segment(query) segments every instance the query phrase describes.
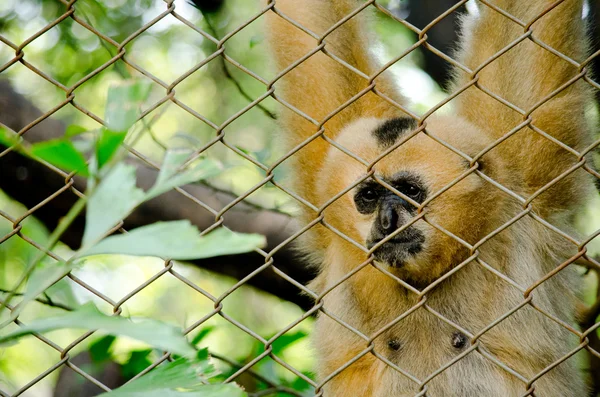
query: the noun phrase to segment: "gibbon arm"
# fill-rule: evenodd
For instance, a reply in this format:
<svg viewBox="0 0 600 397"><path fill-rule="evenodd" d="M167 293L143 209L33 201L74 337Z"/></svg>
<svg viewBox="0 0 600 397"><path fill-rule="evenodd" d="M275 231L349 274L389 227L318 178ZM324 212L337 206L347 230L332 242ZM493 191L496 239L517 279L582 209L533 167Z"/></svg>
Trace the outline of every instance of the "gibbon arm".
<svg viewBox="0 0 600 397"><path fill-rule="evenodd" d="M275 83L275 94L313 119L319 124L354 96L369 86L369 81L332 59L319 50ZM267 16L267 34L272 53L275 57L277 72L281 71L301 59L319 46L319 41L276 14L276 11L294 20L320 37L339 21L365 3L359 0L301 0L303 4L299 5L297 0L277 0L274 12L269 12ZM368 32L369 15L374 8L370 6L325 37L325 49L367 75L372 75L376 68L374 57L370 51L376 41ZM295 163L295 177L297 181L297 192L305 199L317 205L315 193L316 176L322 169L322 163L327 150L332 146L323 139L317 138L293 156ZM369 92L324 123L326 137L334 139L342 128L360 117L393 117L402 114L399 109ZM280 117L289 150L320 131L318 126L285 107ZM384 75L376 79L377 88L397 101L404 100L393 85L387 82Z"/></svg>
<svg viewBox="0 0 600 397"><path fill-rule="evenodd" d="M591 136L584 114L586 105L592 103L591 92L583 81L579 80L543 104L543 100L579 74L578 67L561 58L527 38L490 63L488 59L499 53L512 42L522 37L526 29L495 10L478 2L481 16L473 18L469 17L463 21L463 41L459 59L472 70L480 69L477 83L483 90L488 90L521 109L525 115L519 113L486 94L476 87L470 87L457 98L457 112L481 128L495 139L499 139L515 128L531 113L532 125L574 149L581 150L589 144ZM493 5L520 20L526 25L535 20L531 26L533 38L578 62L585 60L588 49L584 23L582 19L582 0L566 0L538 19L540 15L554 4L556 0L494 0ZM576 163L578 157L529 128L524 128L493 149L502 152L502 156L510 161L518 177L510 187L527 196L533 194ZM549 211L560 210L569 205L579 180L569 177L533 201L536 208ZM469 82L472 77L461 71L455 83L458 88Z"/></svg>

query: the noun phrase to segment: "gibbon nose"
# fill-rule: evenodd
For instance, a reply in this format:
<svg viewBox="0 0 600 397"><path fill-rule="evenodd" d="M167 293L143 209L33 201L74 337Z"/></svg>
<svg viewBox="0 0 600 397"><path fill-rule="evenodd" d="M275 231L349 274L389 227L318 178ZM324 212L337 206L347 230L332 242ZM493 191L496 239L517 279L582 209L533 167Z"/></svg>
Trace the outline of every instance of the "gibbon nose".
<svg viewBox="0 0 600 397"><path fill-rule="evenodd" d="M385 200L381 205L379 210L378 219L381 230L385 235L388 235L394 231L399 227L399 216L398 211L401 207L400 203L393 202L392 200Z"/></svg>
<svg viewBox="0 0 600 397"><path fill-rule="evenodd" d="M397 214L395 210L392 206L385 206L380 209L379 214L379 222L383 232L386 234L393 232L397 227L397 222L398 218Z"/></svg>

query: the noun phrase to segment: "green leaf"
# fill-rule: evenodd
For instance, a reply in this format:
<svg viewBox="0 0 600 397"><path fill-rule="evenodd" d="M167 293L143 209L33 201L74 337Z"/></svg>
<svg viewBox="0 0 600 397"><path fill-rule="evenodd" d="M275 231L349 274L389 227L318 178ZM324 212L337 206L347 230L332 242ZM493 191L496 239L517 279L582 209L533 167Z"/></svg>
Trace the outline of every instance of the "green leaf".
<svg viewBox="0 0 600 397"><path fill-rule="evenodd" d="M208 326L199 331L193 339L191 343L191 344L195 346L196 345L204 339L208 334L212 332L215 328L214 326Z"/></svg>
<svg viewBox="0 0 600 397"><path fill-rule="evenodd" d="M136 170L134 166L121 163L116 165L97 187L91 195L87 205L86 224L83 240L84 247L94 242L100 238L120 221L125 218L140 204L178 186L194 182L217 174L220 170L219 164L216 160L204 159L179 172L179 168L187 158L190 152L168 151L154 186L147 193L136 187Z"/></svg>
<svg viewBox="0 0 600 397"><path fill-rule="evenodd" d="M272 345L274 354L278 355L289 346L298 341L308 336L307 332L301 331L293 333L289 333L282 335L275 340Z"/></svg>
<svg viewBox="0 0 600 397"><path fill-rule="evenodd" d="M8 129L0 126L0 144L1 144L7 147L10 147L19 143L22 139L19 135Z"/></svg>
<svg viewBox="0 0 600 397"><path fill-rule="evenodd" d="M23 307L28 302L36 298L50 287L60 280L71 271L74 267L73 263L55 262L53 261L39 264L32 273L27 283L27 288L18 307Z"/></svg>
<svg viewBox="0 0 600 397"><path fill-rule="evenodd" d="M72 142L64 139L57 139L38 143L31 146L31 154L36 157L44 160L52 164L57 167L70 172L75 171L84 176L89 176L89 173L85 158L83 156L75 147Z"/></svg>
<svg viewBox="0 0 600 397"><path fill-rule="evenodd" d="M100 132L100 134L96 146L96 152L98 168L99 169L109 161L116 152L125 139L127 131L114 131L104 128Z"/></svg>
<svg viewBox="0 0 600 397"><path fill-rule="evenodd" d="M126 379L130 379L141 372L153 363L148 357L152 352L151 348L145 350L140 350L132 351L128 361L122 366L122 374Z"/></svg>
<svg viewBox="0 0 600 397"><path fill-rule="evenodd" d="M134 81L109 87L105 115L105 119L109 130L115 131L126 132L136 121L140 113L140 105L147 99L150 92L151 86L149 82L141 81Z"/></svg>
<svg viewBox="0 0 600 397"><path fill-rule="evenodd" d="M233 384L213 384L197 386L193 389L176 387L170 388L161 387L157 384L152 388L148 387L140 391L127 387L124 391L125 386L121 388L116 389L109 393L100 394L98 397L247 397L248 395L237 386Z"/></svg>
<svg viewBox="0 0 600 397"><path fill-rule="evenodd" d="M95 140L93 139L76 139L72 141L72 142L75 148L81 153L86 153L90 152L90 153L94 150L95 146ZM90 174L94 174L94 169L92 165L92 160L88 165L88 171Z"/></svg>
<svg viewBox="0 0 600 397"><path fill-rule="evenodd" d="M187 220L180 221L160 222L137 228L126 234L109 236L94 246L82 252L80 256L85 256L101 254L120 254L140 256L153 256L181 260L188 260L243 253L265 245L265 237L261 235L236 233L223 228L217 229L202 237L197 228Z"/></svg>
<svg viewBox="0 0 600 397"><path fill-rule="evenodd" d="M124 163L118 163L114 168L99 184L89 198L86 210L86 224L83 239L83 246L89 245L99 239L124 218L144 199L144 191L136 187L135 167Z"/></svg>
<svg viewBox="0 0 600 397"><path fill-rule="evenodd" d="M80 304L73 291L73 283L67 278L64 277L46 289L44 293L51 297L51 299L55 302L61 303L69 307L75 307Z"/></svg>
<svg viewBox="0 0 600 397"><path fill-rule="evenodd" d="M16 235L0 243L0 266L3 270L0 273L0 280L5 281L4 276L6 271L17 263L21 262L25 264L38 254L38 249ZM42 246L46 245L49 234L43 223L33 216L28 216L20 223L21 229L21 235L26 236L33 241ZM26 213L27 208L20 203L12 199L0 189L0 208L7 214L21 214ZM0 223L0 235L5 236L9 234L13 229L12 223L4 220ZM18 271L22 271L19 267Z"/></svg>
<svg viewBox="0 0 600 397"><path fill-rule="evenodd" d="M64 135L67 138L71 138L73 137L81 134L88 131L88 129L78 125L69 125L66 129Z"/></svg>
<svg viewBox="0 0 600 397"><path fill-rule="evenodd" d="M117 338L113 335L107 335L96 341L90 345L89 352L91 357L94 362L100 362L105 361L111 358L110 349Z"/></svg>
<svg viewBox="0 0 600 397"><path fill-rule="evenodd" d="M135 322L123 317L109 316L102 313L91 304L86 304L75 311L57 316L39 319L32 321L13 332L0 337L0 344L10 342L29 334L46 332L59 329L70 329L99 330L111 334L125 336L141 341L160 349L184 356L195 354L194 348L188 343L180 330L173 326L153 320L146 320Z"/></svg>
<svg viewBox="0 0 600 397"><path fill-rule="evenodd" d="M302 378L300 377L295 377L293 381L289 383L289 386L293 388L294 390L299 391L305 391L314 390L309 383ZM314 374L306 372L302 373L309 378L314 378ZM289 382L284 382L287 383Z"/></svg>
<svg viewBox="0 0 600 397"><path fill-rule="evenodd" d="M239 387L233 384L217 385L206 384L210 378L216 375L214 368L208 359L208 354L206 349L198 352L195 358L180 358L172 362L161 365L139 378L125 385L110 392L102 394L98 397L168 397L172 396L191 397L241 397L248 396Z"/></svg>
<svg viewBox="0 0 600 397"><path fill-rule="evenodd" d="M186 169L180 170L180 168L189 157L193 151L187 150L172 149L167 151L164 157L158 177L154 185L147 191L146 200L153 198L176 187L195 182L218 174L221 170L220 164L216 161L211 159L202 159L197 162Z"/></svg>
<svg viewBox="0 0 600 397"><path fill-rule="evenodd" d="M151 86L148 82L142 81L134 81L109 87L105 116L107 127L101 130L96 146L97 166L99 170L111 159L125 139L128 130L137 120L140 114L140 106L148 97L150 92Z"/></svg>

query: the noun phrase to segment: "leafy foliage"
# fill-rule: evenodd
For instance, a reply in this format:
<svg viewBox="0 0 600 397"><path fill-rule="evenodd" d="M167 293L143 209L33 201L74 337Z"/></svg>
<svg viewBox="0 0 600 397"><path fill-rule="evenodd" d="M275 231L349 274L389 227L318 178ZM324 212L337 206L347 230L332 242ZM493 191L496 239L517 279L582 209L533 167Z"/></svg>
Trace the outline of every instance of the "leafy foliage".
<svg viewBox="0 0 600 397"><path fill-rule="evenodd" d="M137 228L126 234L107 237L91 248L83 252L81 256L104 254L120 254L144 256L155 256L174 259L185 260L206 258L247 252L257 247L264 245L265 241L264 236L237 233L221 228L211 232L207 235L201 236L196 227L186 220L181 221L161 222Z"/></svg>
<svg viewBox="0 0 600 397"><path fill-rule="evenodd" d="M75 147L71 141L60 139L42 142L31 146L31 153L34 157L42 159L60 168L70 171L76 172L83 176L89 176L88 168L84 157Z"/></svg>
<svg viewBox="0 0 600 397"><path fill-rule="evenodd" d="M0 285L12 286L16 274L34 262L34 268L14 313L35 313L34 320L27 318L27 325L54 318L57 310L33 303L36 298L59 300L74 308L91 298L63 276L73 270L87 272L95 263L125 263L119 256L81 257L95 252L197 258L243 252L264 244L263 236L234 234L222 228L205 235L186 222L157 224L155 229L129 230L129 234L105 236L139 204L177 187L211 178L235 192L245 191L264 178L264 172L217 144L202 158L190 162L190 156L215 136L213 128L180 111L169 102L143 119L156 122L157 137L150 137L151 127L137 123L142 108L164 97L164 89L138 75L121 60L88 79L89 75L117 54L116 48L79 25L68 17L25 49L28 61L68 88L76 85L77 104L107 121L107 125L99 125L68 104L53 116L70 124L62 139L27 146L15 132L0 128L0 142L61 169L88 178L85 250L73 252L60 243L52 249L67 260L61 263L52 259L37 260L38 250L15 235L0 246L4 267L0 266ZM145 32L126 46L128 58L169 82L216 50L215 44L171 18L169 24ZM222 123L248 104L229 78L224 78L222 65L216 58L177 86L177 98L216 124ZM144 0L132 2L81 0L74 4L78 16L103 34L120 43L156 15L155 2ZM59 18L67 8L53 0L9 0L0 6L0 27L14 43L22 43L36 28ZM269 136L275 125L260 112L253 109L226 128L228 142L265 165L279 157ZM157 358L158 351L140 348L109 334L89 346L94 361L118 360L126 377L137 374ZM40 79L18 64L2 74L11 79L10 83L42 109L50 109L64 99L64 91ZM36 361L19 366L14 356L28 360L27 350L33 340L24 334L13 339L19 345L0 356L0 378L18 379L17 383L54 359L36 352ZM228 54L252 71L267 65L259 54L264 49L261 30L250 25L245 32L228 40ZM136 186L136 173L124 159L123 142L161 164L161 171L153 187L144 191ZM249 2L235 0L224 4L222 13L209 15L215 29L211 34L222 37L238 25L255 6ZM232 329L221 325L201 328L193 342L219 350L231 343L224 335L232 336ZM47 231L31 215L21 223L23 234L46 248L52 231ZM237 360L247 364L261 348L261 344L246 335L236 335ZM293 384L297 379L274 368L272 361L263 360L252 368L276 383ZM294 308L286 307L279 315L256 324L253 328L268 334L295 315ZM253 98L262 94L265 88L251 77L228 65L230 72ZM227 298L228 313L236 317L250 308L245 305L248 292L243 289ZM269 186L254 193L264 205L278 208L286 201ZM203 15L176 1L179 13L204 30L210 30ZM170 290L159 290L147 305L155 308L151 316L174 308L160 302L161 296L173 294ZM200 395L236 396L230 389L209 386ZM209 380L215 382L228 378L236 369L220 363L221 374ZM197 281L214 286L231 282L204 275ZM15 53L8 46L0 46L0 64ZM173 144L174 136L186 136L185 150ZM0 229L6 236L14 227L1 218ZM52 335L74 335L66 328L56 328ZM143 268L145 259L131 258L126 261ZM260 301L274 307L282 304L261 296ZM2 210L15 215L4 206L11 199L0 197ZM289 350L279 343L276 353L285 355ZM262 104L272 110L274 102L267 98ZM157 240L152 231L160 231L164 239ZM165 243L170 241L183 249L177 250ZM146 374L150 375L163 368L164 364ZM136 307L136 303L128 303L124 308ZM169 395L163 389L155 395ZM113 84L125 78L125 84ZM266 386L258 381L258 390ZM184 301L175 306L183 309ZM150 388L144 395L153 395Z"/></svg>
<svg viewBox="0 0 600 397"><path fill-rule="evenodd" d="M156 197L163 193L176 187L208 178L216 175L223 170L219 163L211 159L202 159L193 163L190 167L185 167L185 163L189 158L191 153L190 150L180 149L168 150L165 154L158 177L154 185L147 192L146 200Z"/></svg>
<svg viewBox="0 0 600 397"><path fill-rule="evenodd" d="M107 104L105 114L105 121L109 130L116 132L128 131L135 122L139 116L139 106L148 98L151 87L149 83L144 83L140 81L129 82L124 84L120 84L111 88L108 93Z"/></svg>
<svg viewBox="0 0 600 397"><path fill-rule="evenodd" d="M91 330L100 330L112 334L130 337L137 340L145 342L155 347L181 355L192 355L195 349L186 341L181 332L172 326L153 320L145 320L138 322L134 322L126 318L118 316L108 316L102 313L91 304L86 304L74 311L56 316L34 320L25 326L19 327L16 331L0 336L0 344L14 341L26 335L34 333L41 333L59 329L72 328Z"/></svg>
<svg viewBox="0 0 600 397"><path fill-rule="evenodd" d="M98 362L109 360L111 357L109 350L114 343L116 339L116 335L106 335L90 345L89 349L90 355L93 361Z"/></svg>
<svg viewBox="0 0 600 397"><path fill-rule="evenodd" d="M88 246L97 241L121 220L125 218L133 209L143 201L144 196L144 192L140 189L136 187L136 168L130 164L119 163L114 168L101 182L89 198L86 209L86 217L87 221L83 239L83 245Z"/></svg>
<svg viewBox="0 0 600 397"><path fill-rule="evenodd" d="M208 383L216 374L215 369L209 361L208 351L205 349L198 352L194 358L181 357L174 361L160 366L143 376L111 392L99 395L105 397L128 397L145 396L168 397L172 396L199 397L242 397L247 396L239 387L233 384L225 384L217 385Z"/></svg>
<svg viewBox="0 0 600 397"><path fill-rule="evenodd" d="M122 158L109 166L108 161L120 147L127 132L123 130L119 138L104 141L100 138L96 142L96 156L102 153L103 163L98 162L100 157L93 157L89 162L107 170L90 181L88 191L86 223L83 239L83 247L66 263L59 263L54 266L38 269L36 261L29 263L27 272L33 273L25 295L18 308L11 313L11 319L15 318L26 304L63 277L76 265L74 259L95 254L149 255L177 259L194 259L246 252L264 244L264 236L244 235L226 230L218 230L206 236L201 236L197 229L186 221L159 223L133 230L127 235L104 238L107 233L130 214L140 204L180 185L197 181L217 174L221 170L214 160L200 160L188 169L183 169L185 160L189 157L189 151L167 151L163 167L154 185L147 193L136 187L136 167L123 162ZM141 84L123 84L110 90L109 96L125 110L126 116L110 116L117 127L126 128L138 117L128 109L137 109L134 102L142 100L148 92ZM68 168L86 166L83 156L66 138L49 143L46 149L38 152L57 165ZM107 115L119 112L110 104L107 108ZM32 149L24 152L35 157L36 149L34 144ZM100 184L94 185L95 179L100 179ZM77 209L77 204L71 211Z"/></svg>
<svg viewBox="0 0 600 397"><path fill-rule="evenodd" d="M109 127L98 130L94 142L95 149L86 161L85 153L69 140L86 132L81 127L75 126L69 129L63 138L19 148L26 155L49 162L55 166L90 178L86 199L80 199L50 239L48 249L52 249L55 241L83 207L87 208L83 247L66 262L42 262L43 256L37 255L29 261L21 280L30 279L18 307L11 312L11 320L17 317L25 306L71 271L82 257L101 254L156 256L177 259L195 259L250 251L264 244L264 236L235 233L221 228L203 236L189 221L160 222L133 230L127 234L106 237L110 230L142 203L181 185L191 183L217 174L222 170L214 160L201 159L186 167L191 152L187 150L169 150L165 155L162 168L154 185L146 192L136 186L136 167L124 162L124 156L118 154L130 128L138 117L140 102L146 98L149 90L144 85L132 83L114 87L109 92L109 102L106 112ZM187 396L244 396L243 392L234 385L207 385L207 380L213 371L205 353L193 357L195 350L178 329L165 323L149 319L134 321L118 316L108 316L100 312L91 302L73 311L54 316L36 319L10 333L0 336L0 344L14 342L27 335L69 328L82 329L129 337L144 342L155 348L183 356L173 362L165 365L109 394L115 396L166 396L184 394ZM102 361L110 357L108 350L115 341L114 335L102 339L91 347L90 353L93 359ZM149 350L132 354L127 369L133 371L146 363ZM2 128L2 143L13 145L19 143L19 137Z"/></svg>
<svg viewBox="0 0 600 397"><path fill-rule="evenodd" d="M145 349L143 350L136 350L132 351L127 362L122 366L122 373L127 380L132 378L140 373L152 364L151 357L152 349Z"/></svg>

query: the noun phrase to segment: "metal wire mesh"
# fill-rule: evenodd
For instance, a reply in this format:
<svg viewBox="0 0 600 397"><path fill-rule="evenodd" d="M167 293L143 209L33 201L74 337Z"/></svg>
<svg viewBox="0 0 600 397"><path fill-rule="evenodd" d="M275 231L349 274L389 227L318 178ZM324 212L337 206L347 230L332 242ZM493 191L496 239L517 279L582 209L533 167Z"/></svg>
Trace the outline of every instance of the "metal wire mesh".
<svg viewBox="0 0 600 397"><path fill-rule="evenodd" d="M121 42L117 42L98 30L77 13L77 0L57 0L64 8L62 15L21 43L13 43L0 34L0 41L14 50L14 57L0 67L0 73L19 63L64 92L63 101L21 129L18 134L26 139L28 131L63 108L71 106L103 126L104 120L81 105L74 91L112 65L122 62L148 79L164 88L164 96L140 114L141 120L165 103L170 102L212 128L215 137L195 151L190 161L200 156L218 142L265 172L264 179L219 210L189 195L182 189L175 190L212 214L214 222L204 233L223 226L225 214L267 184L272 184L298 203L316 213L314 219L276 247L268 251L257 249L257 253L264 257L264 263L219 296L211 295L176 270L172 261L165 260L163 269L117 302L72 274L66 276L111 306L115 315L120 315L123 304L159 278L172 276L212 301L215 308L184 330L187 335L215 316L220 316L261 343L265 350L248 363L240 364L222 357L238 370L226 381L235 381L241 374L251 374L270 386L265 393L301 396L297 392L270 382L252 370L253 366L266 356L315 387L315 396L324 395L321 387L365 355L373 355L413 381L420 389L419 395L426 395L428 383L444 371L469 354L476 352L523 382L525 395L535 395L535 381L579 351L584 350L600 358L600 354L590 346L589 335L600 327L600 322L581 332L534 303L531 294L537 287L574 262L584 259L593 266L600 267L600 263L587 255L586 245L600 234L600 230L580 242L534 213L531 204L533 200L576 170L582 169L596 177L600 176L583 158L600 144L600 139L581 152L574 150L533 125L531 113L573 83L582 79L598 91L600 84L590 76L588 65L600 52L595 53L583 62L576 62L532 36L531 22L527 24L513 17L486 1L478 1L508 18L523 29L523 35L473 71L428 43L427 33L439 22L465 4L468 0L461 0L422 29L417 28L389 11L375 0L368 0L321 36L315 34L279 10L276 0L271 1L258 12L220 39L201 29L178 13L173 0L164 0L164 11ZM371 177L398 195L403 194L375 175L373 168L382 158L419 133L424 133L469 162L470 168L451 183L421 204L415 203L421 208L471 174L475 174L520 202L523 211L473 246L431 220L422 213L369 250L343 233L325 220L324 210L362 181L348 187L319 208L280 183L274 173L276 168L315 139L322 139L365 166L368 172L363 179ZM528 378L510 368L487 351L480 342L480 336L525 306L529 306L578 337L581 342L577 348L554 362L536 375ZM529 40L578 68L580 73L531 109L522 109L478 84L478 73L523 40ZM480 246L524 217L529 217L578 246L578 253L526 289L482 260L477 252ZM478 159L525 126L572 153L579 161L530 197L522 197L481 172L477 166ZM427 294L446 279L473 261L523 293L522 303L474 335L428 305ZM464 352L425 378L417 378L375 351L375 339L418 309L424 309L468 337L472 343ZM507 106L522 116L523 122L472 159L426 130L428 118L472 85L498 102L498 106ZM418 221L424 221L468 249L471 256L452 270L422 290L418 290L373 261L372 253L381 245ZM417 296L418 304L373 334L367 336L322 306L324 297L362 269L371 265ZM325 135L324 123L369 92L376 94L418 121L418 128L372 162L367 162ZM364 340L365 350L324 379L313 380L273 353L273 342L308 317L318 312L332 319ZM322 293L315 293L279 269L273 256L318 223L365 252L367 260ZM314 307L269 339L263 337L230 316L223 309L223 302L229 295L265 269L269 269L315 300ZM470 81L420 116L397 103L378 89L374 79L396 62L419 48L431 52L470 76ZM324 38L367 8L376 8L415 33L418 38L414 44L370 76L352 66L329 51ZM321 120L315 120L281 98L274 87L275 83L309 57L320 51L369 82L368 86ZM318 46L269 81L232 58L226 51L228 41L266 13L276 13L291 24L317 40ZM265 165L229 142L225 128L251 109L270 97L313 124L315 133L271 165ZM26 48L68 17L116 50L116 55L72 85L67 87L28 61ZM217 46L215 51L169 85L129 59L125 47L152 26L168 16L173 17ZM214 123L179 99L175 90L179 84L205 65L219 58L264 85L264 93L219 125ZM110 389L71 361L70 351L94 333L90 332L74 340L67 346L59 346L43 335L35 335L40 340L57 351L59 361L11 395L21 395L56 370L66 366L105 391ZM39 251L44 249L41 244L22 233L22 222L65 191L71 191L78 196L84 195L74 187L73 176L47 163L47 167L64 179L64 186L17 218L0 211L0 215L13 224L13 230L0 238L0 243L16 235ZM158 169L159 165L129 146L130 155ZM166 352L162 357L133 378L138 378L171 357ZM62 260L56 252L44 252L55 260ZM15 148L9 148L0 154L0 159ZM124 231L120 223L112 231ZM18 319L14 323L23 325Z"/></svg>

